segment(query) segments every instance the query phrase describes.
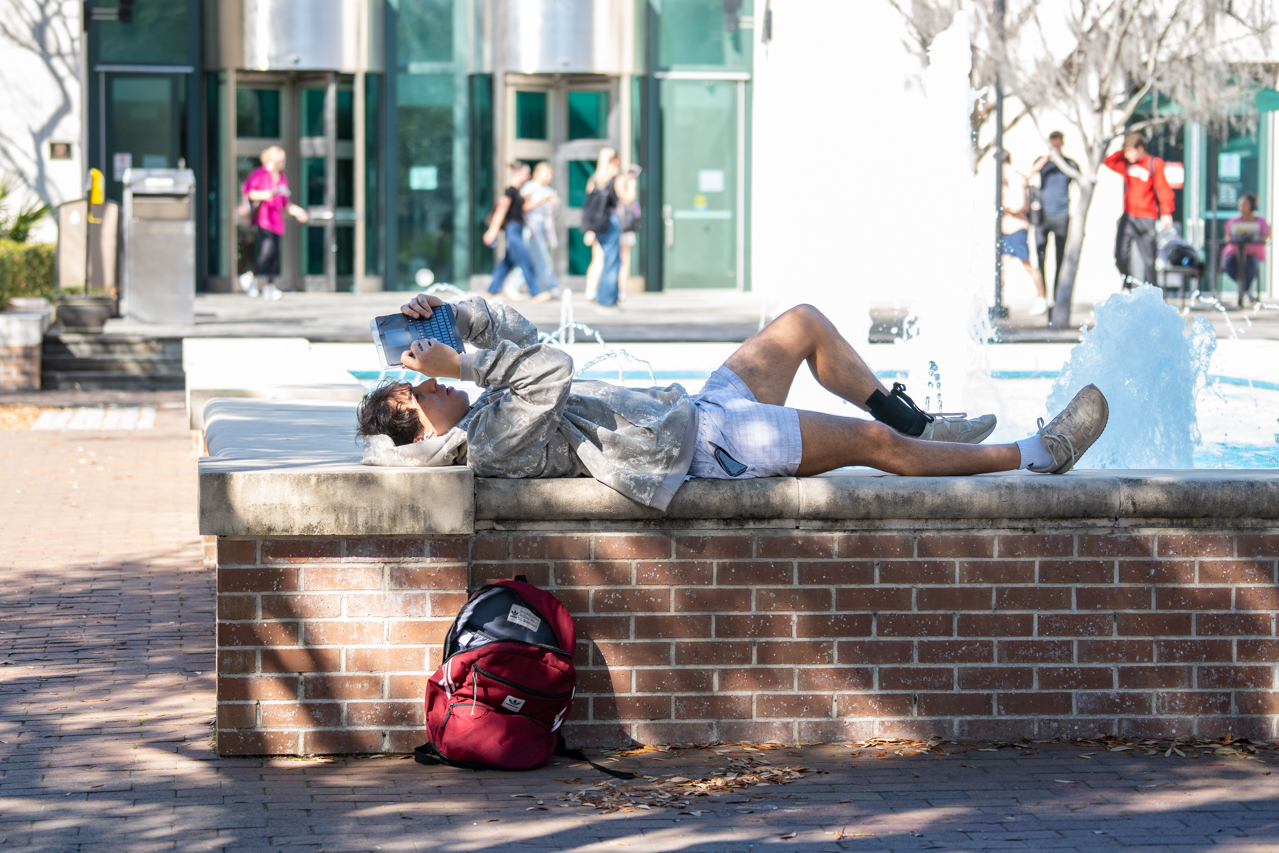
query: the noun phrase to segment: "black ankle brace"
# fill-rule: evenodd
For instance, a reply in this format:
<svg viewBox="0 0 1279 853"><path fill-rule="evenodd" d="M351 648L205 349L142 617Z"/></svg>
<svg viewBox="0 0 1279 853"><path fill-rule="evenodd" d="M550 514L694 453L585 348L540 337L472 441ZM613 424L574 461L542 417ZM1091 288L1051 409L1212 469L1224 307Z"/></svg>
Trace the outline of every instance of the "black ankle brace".
<svg viewBox="0 0 1279 853"><path fill-rule="evenodd" d="M878 390L874 391L866 403L873 418L895 429L902 434L913 437L921 436L926 426L935 418L920 409L905 392L905 386L900 383L894 383L891 393L887 395Z"/></svg>

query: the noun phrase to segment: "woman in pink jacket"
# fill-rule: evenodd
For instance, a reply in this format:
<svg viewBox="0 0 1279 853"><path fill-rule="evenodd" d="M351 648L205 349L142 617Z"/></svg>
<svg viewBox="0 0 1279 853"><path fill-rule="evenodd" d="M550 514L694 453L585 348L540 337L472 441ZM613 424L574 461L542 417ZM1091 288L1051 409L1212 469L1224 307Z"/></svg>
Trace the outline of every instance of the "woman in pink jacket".
<svg viewBox="0 0 1279 853"><path fill-rule="evenodd" d="M280 299L282 294L273 282L280 273L280 243L285 230L285 211L301 223L308 222L309 216L305 210L291 201L291 193L284 171L286 155L280 146L270 146L260 154L261 166L252 172L242 188L241 212L251 220L255 233L255 253L252 270L240 276L241 287L251 298L259 295L257 279L265 274L267 281L263 293L267 299Z"/></svg>
<svg viewBox="0 0 1279 853"><path fill-rule="evenodd" d="M1239 287L1238 304L1241 309L1252 301L1251 288L1258 277L1260 265L1266 258L1265 244L1269 240L1271 229L1265 218L1255 214L1258 199L1255 194L1247 193L1240 198L1238 208L1241 216L1227 220L1225 227L1225 240L1237 241L1225 246L1222 257L1222 270L1237 282ZM1239 249L1242 242L1244 251L1244 263L1241 271L1239 260Z"/></svg>

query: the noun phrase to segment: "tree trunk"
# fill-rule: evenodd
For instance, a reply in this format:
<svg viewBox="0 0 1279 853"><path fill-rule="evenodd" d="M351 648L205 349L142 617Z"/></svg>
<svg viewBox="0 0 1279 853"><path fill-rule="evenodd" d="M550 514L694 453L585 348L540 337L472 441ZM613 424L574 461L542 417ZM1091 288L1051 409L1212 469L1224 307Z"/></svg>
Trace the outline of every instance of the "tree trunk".
<svg viewBox="0 0 1279 853"><path fill-rule="evenodd" d="M1087 219L1096 184L1096 172L1085 176L1088 180L1079 182L1080 189L1075 212L1070 221L1064 254L1058 280L1051 322L1051 328L1067 328L1070 323L1070 308L1074 285L1078 270L1078 265L1085 234Z"/></svg>

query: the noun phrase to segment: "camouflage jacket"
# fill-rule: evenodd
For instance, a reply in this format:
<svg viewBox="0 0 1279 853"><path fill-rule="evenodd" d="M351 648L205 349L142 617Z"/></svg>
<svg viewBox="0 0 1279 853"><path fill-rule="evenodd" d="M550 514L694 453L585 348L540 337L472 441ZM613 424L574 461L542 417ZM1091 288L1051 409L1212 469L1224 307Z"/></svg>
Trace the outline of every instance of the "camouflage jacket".
<svg viewBox="0 0 1279 853"><path fill-rule="evenodd" d="M385 435L365 439L364 463L369 465L432 466L467 464L479 477L542 478L590 475L638 503L664 511L686 475L692 458L696 428L695 408L687 392L678 383L663 388L633 389L599 381L573 379L573 361L565 351L537 341L536 327L515 310L473 296L459 312L459 332L474 349L462 355L461 376L485 389L462 420L444 435L396 448Z"/></svg>

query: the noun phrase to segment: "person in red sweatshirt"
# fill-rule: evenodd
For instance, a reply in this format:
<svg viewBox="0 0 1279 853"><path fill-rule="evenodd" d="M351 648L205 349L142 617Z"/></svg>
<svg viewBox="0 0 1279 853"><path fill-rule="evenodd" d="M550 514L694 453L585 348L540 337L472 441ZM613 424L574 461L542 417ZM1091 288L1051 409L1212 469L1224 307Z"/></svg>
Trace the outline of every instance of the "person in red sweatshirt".
<svg viewBox="0 0 1279 853"><path fill-rule="evenodd" d="M1140 282L1155 283L1156 231L1171 227L1174 207L1174 196L1165 176L1164 160L1148 154L1146 137L1138 131L1124 137L1123 149L1105 158L1104 164L1125 177L1124 213L1118 221L1115 254L1116 265L1123 278L1123 288L1128 289ZM1134 242L1143 262L1140 280L1131 274L1131 256Z"/></svg>

